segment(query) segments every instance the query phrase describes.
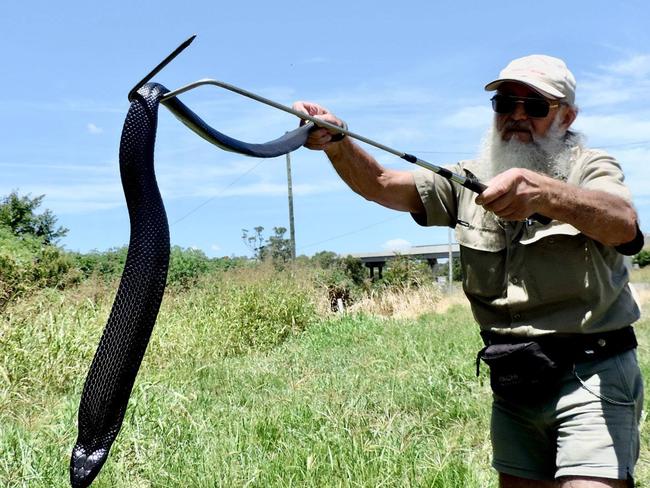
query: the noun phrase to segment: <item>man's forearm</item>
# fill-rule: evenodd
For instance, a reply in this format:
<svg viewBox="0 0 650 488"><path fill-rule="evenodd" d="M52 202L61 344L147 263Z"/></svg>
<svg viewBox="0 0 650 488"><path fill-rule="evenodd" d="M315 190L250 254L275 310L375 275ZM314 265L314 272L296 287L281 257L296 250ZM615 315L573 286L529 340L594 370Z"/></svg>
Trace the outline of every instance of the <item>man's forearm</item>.
<svg viewBox="0 0 650 488"><path fill-rule="evenodd" d="M360 147L350 138L345 138L341 142L330 145L325 151L334 168L339 175L348 185L352 190L370 200L374 200L373 196L377 195L380 189L379 180L384 172L384 168L369 154Z"/></svg>
<svg viewBox="0 0 650 488"><path fill-rule="evenodd" d="M350 138L345 138L340 142L329 146L324 150L338 174L348 185L351 189L365 198L395 210L417 213L424 212L423 204L416 189L412 174L406 171L399 171L387 169L380 165L377 161Z"/></svg>
<svg viewBox="0 0 650 488"><path fill-rule="evenodd" d="M621 197L602 191L586 189L548 178L547 180L546 197L542 199L540 213L561 221L571 224L584 234L604 244L614 246L629 242L635 238L637 216L635 210L629 202Z"/></svg>

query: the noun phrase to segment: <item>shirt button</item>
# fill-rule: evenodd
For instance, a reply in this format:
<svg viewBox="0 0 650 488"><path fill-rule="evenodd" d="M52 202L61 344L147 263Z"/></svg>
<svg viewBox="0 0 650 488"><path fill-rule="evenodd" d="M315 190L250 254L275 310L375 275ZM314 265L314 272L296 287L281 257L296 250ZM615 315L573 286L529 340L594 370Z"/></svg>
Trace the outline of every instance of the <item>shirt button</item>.
<svg viewBox="0 0 650 488"><path fill-rule="evenodd" d="M519 279L517 277L513 277L511 280L514 285L515 283L515 285L519 283Z"/></svg>
<svg viewBox="0 0 650 488"><path fill-rule="evenodd" d="M518 314L515 314L513 315L513 319L518 320L522 319L521 318L521 315L517 313Z"/></svg>

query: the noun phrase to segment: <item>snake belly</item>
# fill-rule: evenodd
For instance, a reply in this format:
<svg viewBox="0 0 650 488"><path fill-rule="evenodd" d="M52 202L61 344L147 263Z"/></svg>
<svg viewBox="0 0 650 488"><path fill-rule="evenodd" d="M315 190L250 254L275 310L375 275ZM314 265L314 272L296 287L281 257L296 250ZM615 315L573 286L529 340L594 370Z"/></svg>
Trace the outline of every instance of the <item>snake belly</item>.
<svg viewBox="0 0 650 488"><path fill-rule="evenodd" d="M130 394L157 317L165 288L170 254L170 242L168 222L154 172L154 149L160 97L168 90L160 84L150 83L141 87L131 104L122 131L119 154L121 180L128 208L130 223L130 237L126 262L114 303L85 382L78 412L78 437L72 452L70 464L70 480L73 488L84 488L90 485L100 471L122 424Z"/></svg>

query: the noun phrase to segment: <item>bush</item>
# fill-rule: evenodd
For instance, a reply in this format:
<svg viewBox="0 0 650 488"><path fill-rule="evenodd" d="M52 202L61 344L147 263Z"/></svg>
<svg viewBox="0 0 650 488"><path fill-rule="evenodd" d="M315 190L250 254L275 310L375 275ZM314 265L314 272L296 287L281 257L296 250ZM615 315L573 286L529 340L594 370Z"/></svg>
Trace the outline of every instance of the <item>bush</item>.
<svg viewBox="0 0 650 488"><path fill-rule="evenodd" d="M419 260L404 256L399 255L388 262L381 281L381 285L393 287L400 289L411 288L417 288L433 282L433 276L428 264Z"/></svg>
<svg viewBox="0 0 650 488"><path fill-rule="evenodd" d="M316 309L309 290L293 281L288 276L277 275L270 277L263 277L250 282L234 282L226 283L219 292L216 315L221 329L219 333L225 340L224 349L227 354L239 354L251 350L265 350L279 344L291 335L304 331L311 322L316 319Z"/></svg>
<svg viewBox="0 0 650 488"><path fill-rule="evenodd" d="M644 249L634 256L633 261L633 263L637 264L638 266L642 268L650 264L650 250L646 250Z"/></svg>
<svg viewBox="0 0 650 488"><path fill-rule="evenodd" d="M329 251L320 251L311 257L310 261L317 266L322 269L328 269L332 268L336 266L339 260L338 256L336 253Z"/></svg>
<svg viewBox="0 0 650 488"><path fill-rule="evenodd" d="M0 226L0 308L13 298L38 288L51 287L62 288L68 285L79 281L80 275L74 267L73 260L60 249L54 246L45 244L40 238L27 235L15 236L10 229Z"/></svg>
<svg viewBox="0 0 650 488"><path fill-rule="evenodd" d="M342 258L334 258L330 255L321 253L315 261L319 265L323 268L316 271L315 278L316 284L326 290L330 308L333 311L339 311L339 299L344 308L348 308L352 304L366 296L371 286L366 267L360 259L351 256L347 256Z"/></svg>
<svg viewBox="0 0 650 488"><path fill-rule="evenodd" d="M201 250L192 248L184 249L179 246L174 246L171 248L170 261L167 282L170 285L175 285L183 287L187 287L196 281L199 277L210 269L210 260Z"/></svg>
<svg viewBox="0 0 650 488"><path fill-rule="evenodd" d="M95 250L85 254L75 253L70 254L74 264L86 279L94 275L101 277L106 281L110 281L121 276L126 261L127 253L127 246L111 249L101 252Z"/></svg>

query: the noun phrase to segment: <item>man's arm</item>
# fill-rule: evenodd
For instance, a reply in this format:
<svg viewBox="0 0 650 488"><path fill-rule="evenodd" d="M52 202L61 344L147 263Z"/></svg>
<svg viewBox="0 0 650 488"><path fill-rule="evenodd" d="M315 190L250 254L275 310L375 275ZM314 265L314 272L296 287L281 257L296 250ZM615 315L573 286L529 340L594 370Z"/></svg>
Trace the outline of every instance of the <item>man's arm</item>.
<svg viewBox="0 0 650 488"><path fill-rule="evenodd" d="M637 230L637 214L630 202L621 197L604 191L581 188L525 169L515 168L499 174L488 183L488 188L475 201L500 217L509 220L522 220L535 212L572 225L589 237L606 245L615 246L635 240Z"/></svg>
<svg viewBox="0 0 650 488"><path fill-rule="evenodd" d="M339 175L348 185L351 189L365 198L378 203L391 209L419 214L425 211L411 172L392 170L383 167L368 153L348 137L336 142L332 141L333 134L326 129L320 128L312 131L305 146L315 150L324 150ZM343 122L321 106L307 102L295 102L293 108L307 113L339 126L343 126Z"/></svg>
<svg viewBox="0 0 650 488"><path fill-rule="evenodd" d="M412 173L405 171L398 171L384 168L370 155L348 137L339 142L333 143L324 150L339 175L348 185L351 189L365 198L395 210L411 212L416 214L424 213L424 207L416 188Z"/></svg>

